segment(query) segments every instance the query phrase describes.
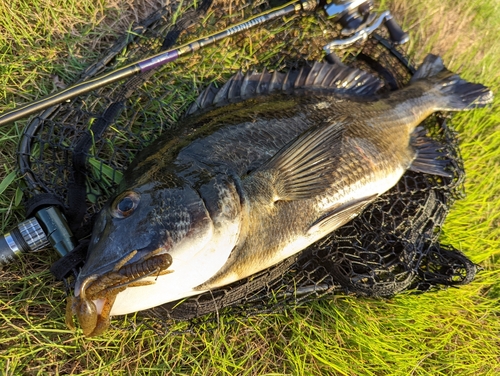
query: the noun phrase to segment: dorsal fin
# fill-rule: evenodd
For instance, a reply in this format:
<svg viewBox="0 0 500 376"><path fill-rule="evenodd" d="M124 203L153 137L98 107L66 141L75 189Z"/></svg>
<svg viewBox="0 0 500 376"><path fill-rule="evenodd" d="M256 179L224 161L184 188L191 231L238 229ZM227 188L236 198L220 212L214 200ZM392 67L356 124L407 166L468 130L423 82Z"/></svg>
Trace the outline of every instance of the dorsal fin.
<svg viewBox="0 0 500 376"><path fill-rule="evenodd" d="M247 72L245 75L240 71L232 77L219 89L215 88L213 84L203 91L193 104L187 109L186 116L217 106L218 107L237 102L253 97L264 95L279 91L290 93L294 91L308 89L314 90L321 89L323 93L330 93L343 96L365 97L373 95L382 85L381 81L369 73L358 69L340 65L315 62L312 66L303 67L299 70L291 70L286 73L275 72L271 73L266 70L262 72Z"/></svg>

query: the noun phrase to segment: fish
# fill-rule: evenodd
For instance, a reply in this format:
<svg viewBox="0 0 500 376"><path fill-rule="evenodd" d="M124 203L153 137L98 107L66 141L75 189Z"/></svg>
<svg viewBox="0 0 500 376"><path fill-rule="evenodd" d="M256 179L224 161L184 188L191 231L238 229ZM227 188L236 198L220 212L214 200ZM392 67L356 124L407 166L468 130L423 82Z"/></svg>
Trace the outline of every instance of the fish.
<svg viewBox="0 0 500 376"><path fill-rule="evenodd" d="M311 66L285 73L253 72L235 74L220 90L211 85L198 98L175 128L158 138L151 146L140 152L125 172L116 194L103 208L96 219L89 245L87 259L76 280L74 297L68 300L66 322L73 327L72 316L76 315L85 336L96 336L106 332L112 316L136 312L203 293L233 283L272 266L301 251L353 219L378 197L395 185L407 170L450 177L445 164L440 161L439 144L418 130L421 122L436 111L463 111L483 107L492 102L493 93L481 84L468 82L446 69L440 56L428 55L405 88L381 94L382 81L369 73L350 67L316 62Z"/></svg>

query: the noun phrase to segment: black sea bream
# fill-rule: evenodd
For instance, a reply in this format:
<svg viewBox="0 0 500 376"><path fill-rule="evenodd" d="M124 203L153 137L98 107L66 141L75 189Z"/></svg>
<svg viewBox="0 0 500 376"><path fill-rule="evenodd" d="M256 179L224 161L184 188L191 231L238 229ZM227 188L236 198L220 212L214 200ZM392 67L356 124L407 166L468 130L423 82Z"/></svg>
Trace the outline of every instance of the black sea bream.
<svg viewBox="0 0 500 376"><path fill-rule="evenodd" d="M78 278L70 313L76 314L86 335L98 335L109 325L109 317L142 310L227 285L271 266L299 252L352 219L368 204L395 185L407 169L447 176L447 172L429 152L419 154L419 147L436 144L413 130L434 111L461 111L483 106L492 100L492 93L482 85L469 83L445 69L440 58L429 55L406 88L378 96L379 79L359 70L317 63L311 67L285 74L256 73L235 75L222 89L207 88L174 131L170 131L139 155L126 172L117 194L104 208L97 219L89 247L88 259Z"/></svg>

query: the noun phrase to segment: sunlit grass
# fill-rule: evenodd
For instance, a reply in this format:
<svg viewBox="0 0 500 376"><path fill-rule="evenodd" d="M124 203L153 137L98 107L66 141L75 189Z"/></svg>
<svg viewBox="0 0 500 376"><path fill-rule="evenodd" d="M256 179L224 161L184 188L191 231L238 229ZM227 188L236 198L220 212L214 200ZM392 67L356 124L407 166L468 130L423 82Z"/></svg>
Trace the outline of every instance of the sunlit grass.
<svg viewBox="0 0 500 376"><path fill-rule="evenodd" d="M236 375L494 375L499 373L500 321L499 221L500 197L500 122L498 93L494 105L485 109L455 116L452 124L459 132L467 176L466 198L456 203L445 223L443 241L460 249L485 268L470 285L423 295L404 294L385 300L344 297L309 304L287 312L237 319L230 325L224 319L215 330L178 335L158 335L135 315L116 318L105 336L90 340L67 329L64 322L65 298L62 284L54 282L48 269L57 256L49 252L26 255L0 272L0 374L114 374ZM139 18L122 2L81 0L77 2L52 0L34 1L17 0L0 4L0 112L56 90L54 76L68 84L110 44L116 29L125 30L124 13L130 21ZM496 11L500 5L498 0L445 2L407 0L382 4L397 11L398 18L411 34L410 54L419 62L429 52L440 53L451 69L460 71L467 79L482 82L499 93L500 21ZM275 30L261 33L236 50L230 42L223 42L201 61L194 59L186 62L194 83L200 77L220 82L240 66L245 70L264 61L283 67L287 61L276 57L286 42L276 43L268 50L266 40L273 41ZM0 129L0 212L3 232L23 218L23 210L19 202L19 179L14 177L16 149L24 121ZM289 30L290 37L302 38L313 19L302 20L301 30ZM306 46L303 52L319 59L318 46ZM95 169L105 168L95 161L90 162ZM280 27L287 31L288 23L283 23ZM195 94L180 99L193 100ZM165 113L174 120L176 113ZM109 180L118 178L109 172Z"/></svg>

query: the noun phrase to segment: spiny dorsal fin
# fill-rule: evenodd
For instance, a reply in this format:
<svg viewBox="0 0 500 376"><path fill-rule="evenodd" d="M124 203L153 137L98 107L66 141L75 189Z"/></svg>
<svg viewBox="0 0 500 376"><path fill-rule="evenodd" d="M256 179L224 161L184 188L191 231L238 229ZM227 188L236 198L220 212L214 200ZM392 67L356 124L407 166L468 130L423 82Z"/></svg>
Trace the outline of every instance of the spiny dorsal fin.
<svg viewBox="0 0 500 376"><path fill-rule="evenodd" d="M367 72L357 69L339 65L315 62L311 67L304 67L299 70L291 70L286 73L275 72L271 73L266 70L262 72L247 72L245 75L240 71L232 77L218 90L212 85L203 91L193 104L188 108L186 115L194 114L215 106L219 107L227 104L241 101L253 97L280 91L289 93L300 90L314 90L321 89L323 93L330 93L343 96L365 97L373 95L382 85L381 81Z"/></svg>

